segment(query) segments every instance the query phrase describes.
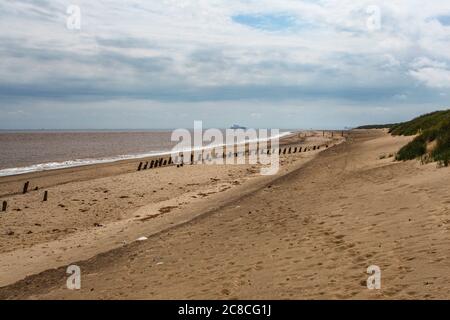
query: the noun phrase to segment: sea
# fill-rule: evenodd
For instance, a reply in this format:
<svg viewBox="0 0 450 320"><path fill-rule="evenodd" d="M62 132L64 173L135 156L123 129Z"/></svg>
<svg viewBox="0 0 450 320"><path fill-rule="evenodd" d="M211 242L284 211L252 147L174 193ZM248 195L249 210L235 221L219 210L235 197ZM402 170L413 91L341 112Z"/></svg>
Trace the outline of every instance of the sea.
<svg viewBox="0 0 450 320"><path fill-rule="evenodd" d="M48 130L39 130L35 131L0 131L0 176L8 176L33 172L88 165L100 163L106 163L129 159L135 159L158 155L168 154L179 141L171 141L172 130ZM280 130L278 137L289 135L293 130Z"/></svg>

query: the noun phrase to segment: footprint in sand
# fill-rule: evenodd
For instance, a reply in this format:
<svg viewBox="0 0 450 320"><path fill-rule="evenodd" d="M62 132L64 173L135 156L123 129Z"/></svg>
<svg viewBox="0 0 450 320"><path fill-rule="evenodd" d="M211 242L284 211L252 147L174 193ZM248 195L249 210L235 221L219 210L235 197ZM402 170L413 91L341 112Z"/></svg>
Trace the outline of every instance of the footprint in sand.
<svg viewBox="0 0 450 320"><path fill-rule="evenodd" d="M179 207L177 206L165 206L167 207L163 207L159 209L159 212L162 213L168 213L174 209Z"/></svg>

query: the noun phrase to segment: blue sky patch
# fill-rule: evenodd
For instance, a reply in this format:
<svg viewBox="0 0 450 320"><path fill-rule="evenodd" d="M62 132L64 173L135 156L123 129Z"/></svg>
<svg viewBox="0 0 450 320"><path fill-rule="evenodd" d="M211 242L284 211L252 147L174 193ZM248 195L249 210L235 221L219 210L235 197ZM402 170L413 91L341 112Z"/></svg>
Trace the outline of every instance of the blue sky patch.
<svg viewBox="0 0 450 320"><path fill-rule="evenodd" d="M450 15L441 15L443 16L438 16L437 19L442 25L446 26L450 26Z"/></svg>
<svg viewBox="0 0 450 320"><path fill-rule="evenodd" d="M292 16L283 14L259 14L255 15L249 14L242 14L240 15L236 15L232 17L233 21L240 24L252 27L253 28L270 31L278 31L293 28L296 24L296 18Z"/></svg>

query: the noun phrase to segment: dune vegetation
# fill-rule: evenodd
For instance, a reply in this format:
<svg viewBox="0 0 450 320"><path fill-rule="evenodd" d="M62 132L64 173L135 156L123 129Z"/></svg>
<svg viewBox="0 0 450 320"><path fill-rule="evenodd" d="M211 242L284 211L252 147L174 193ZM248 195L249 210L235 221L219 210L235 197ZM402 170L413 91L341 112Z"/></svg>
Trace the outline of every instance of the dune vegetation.
<svg viewBox="0 0 450 320"><path fill-rule="evenodd" d="M377 124L373 125L366 125L360 126L354 129L382 129L391 128L398 124Z"/></svg>
<svg viewBox="0 0 450 320"><path fill-rule="evenodd" d="M412 120L392 126L389 132L393 135L404 135L406 136L417 135L412 141L400 149L396 156L396 160L409 160L417 158L428 161L437 161L443 165L448 166L450 161L450 110L434 112L420 116Z"/></svg>

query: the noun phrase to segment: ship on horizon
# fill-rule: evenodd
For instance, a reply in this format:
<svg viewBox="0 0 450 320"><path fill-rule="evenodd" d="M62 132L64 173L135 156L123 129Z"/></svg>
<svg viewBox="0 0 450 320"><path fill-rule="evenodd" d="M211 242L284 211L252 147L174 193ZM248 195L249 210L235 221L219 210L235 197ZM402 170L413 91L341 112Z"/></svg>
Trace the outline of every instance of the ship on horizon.
<svg viewBox="0 0 450 320"><path fill-rule="evenodd" d="M231 129L242 129L246 130L247 128L243 126L241 126L237 124L233 124L230 128Z"/></svg>

